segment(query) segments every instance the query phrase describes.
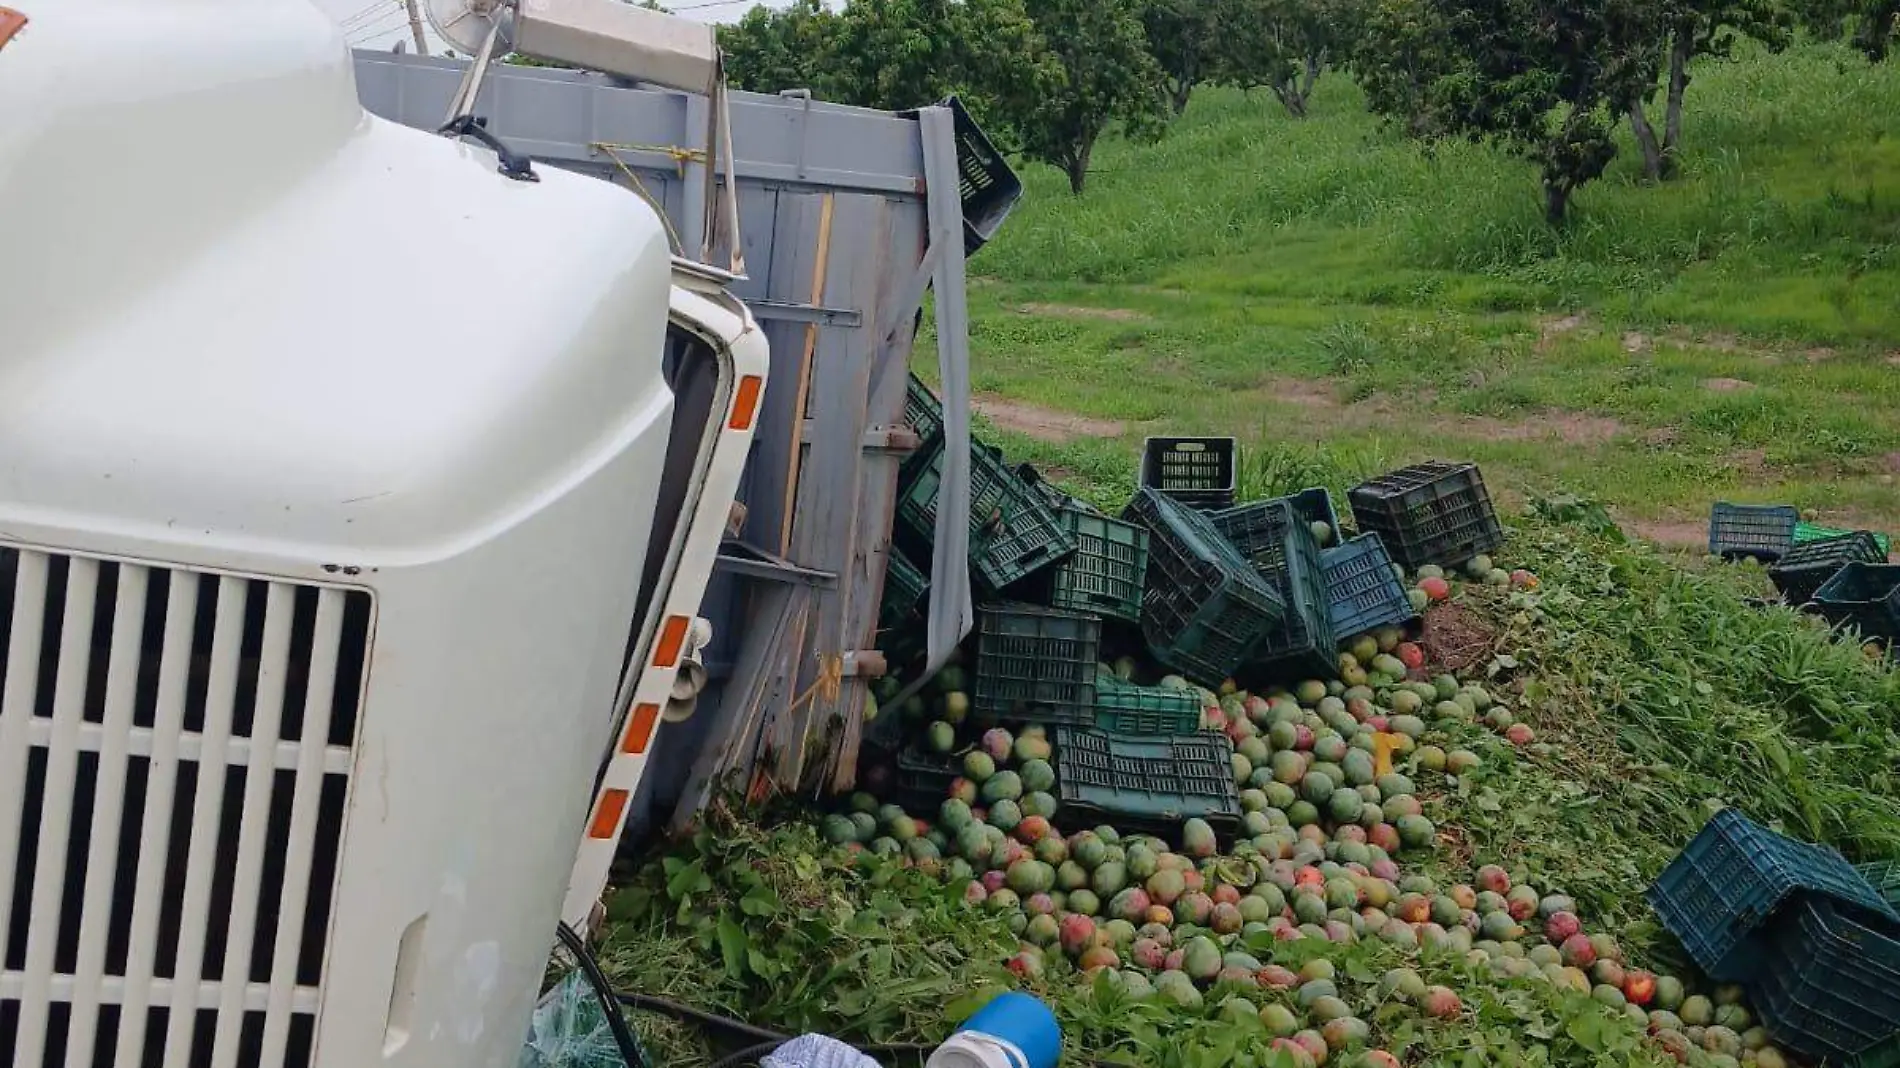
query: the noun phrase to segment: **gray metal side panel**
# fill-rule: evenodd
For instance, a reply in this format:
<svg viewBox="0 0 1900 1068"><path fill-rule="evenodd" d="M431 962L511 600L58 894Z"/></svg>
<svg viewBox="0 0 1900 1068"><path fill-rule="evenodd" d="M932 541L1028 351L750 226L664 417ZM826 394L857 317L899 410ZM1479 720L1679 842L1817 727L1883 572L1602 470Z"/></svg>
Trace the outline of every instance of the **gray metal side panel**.
<svg viewBox="0 0 1900 1068"><path fill-rule="evenodd" d="M702 150L706 122L688 116L700 99L672 91L626 87L603 75L543 68L500 66L488 77L477 111L488 120L488 129L520 151L551 163L614 166L599 145L638 146L616 151L635 168L677 173L677 162L667 149ZM740 180L836 191L887 192L909 197L922 197L923 154L916 121L883 112L791 98L734 92L731 103L733 138ZM454 60L360 52L356 54L357 93L365 108L386 119L431 130L441 125L465 65Z"/></svg>
<svg viewBox="0 0 1900 1068"><path fill-rule="evenodd" d="M652 810L677 796L712 727L763 727L811 687L826 660L873 647L900 455L865 446L866 431L903 422L904 386L911 346L910 331L886 334L892 324L912 322L919 296L914 284L927 247L924 136L917 121L885 113L797 99L734 93L731 109L745 258L751 275L733 288L757 315L772 347L771 379L740 496L749 511L743 538L802 567L837 574L836 588L802 593L791 602L753 580L717 575L703 608L716 631L708 656L717 674L695 719L663 727L633 818L636 836L665 816ZM665 212L689 255L699 245L705 100L680 93L637 87L586 72L502 66L492 72L476 109L496 136L539 161L639 189ZM358 94L368 111L406 125L431 130L440 123L464 70L461 61L358 52ZM866 694L861 680L846 677L835 697L813 698L799 721L859 723ZM728 736L721 749L747 748Z"/></svg>

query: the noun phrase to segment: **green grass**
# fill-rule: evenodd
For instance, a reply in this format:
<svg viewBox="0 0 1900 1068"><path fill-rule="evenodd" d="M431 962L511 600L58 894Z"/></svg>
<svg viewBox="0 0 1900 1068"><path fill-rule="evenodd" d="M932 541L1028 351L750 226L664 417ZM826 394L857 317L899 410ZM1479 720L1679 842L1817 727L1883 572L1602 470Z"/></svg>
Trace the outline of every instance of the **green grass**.
<svg viewBox="0 0 1900 1068"><path fill-rule="evenodd" d="M1575 222L1560 235L1542 225L1533 171L1482 147L1448 143L1428 151L1381 128L1347 78L1328 75L1310 120L1290 120L1269 96L1205 90L1159 144L1106 143L1087 195L1073 199L1055 171L1026 166L1027 196L999 237L972 264L974 383L984 396L1111 421L1097 438L1064 438L1002 413L995 427L1007 445L1103 491L1124 489L1145 433L1232 433L1257 446L1326 444L1403 463L1433 455L1479 460L1494 486L1519 495L1572 487L1605 499L1640 528L1681 541L1715 498L1792 501L1839 525L1900 525L1900 137L1900 69L1868 66L1843 49L1808 45L1779 56L1757 55L1700 69L1688 100L1683 178L1659 188L1641 184L1632 152L1580 195Z"/></svg>

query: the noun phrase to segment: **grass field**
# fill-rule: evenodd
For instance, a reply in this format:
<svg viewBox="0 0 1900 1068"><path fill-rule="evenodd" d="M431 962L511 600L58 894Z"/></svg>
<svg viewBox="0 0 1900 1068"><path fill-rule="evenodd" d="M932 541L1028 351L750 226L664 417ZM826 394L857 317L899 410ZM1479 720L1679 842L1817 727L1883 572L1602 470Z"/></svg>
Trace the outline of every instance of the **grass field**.
<svg viewBox="0 0 1900 1068"><path fill-rule="evenodd" d="M1317 452L1359 470L1435 457L1479 460L1496 492L1521 495L1568 488L1604 499L1631 529L1672 545L1699 544L1709 503L1719 498L1799 503L1833 524L1900 529L1900 68L1869 66L1842 48L1807 46L1699 69L1687 103L1683 178L1660 188L1643 186L1630 151L1579 198L1574 224L1560 236L1543 227L1533 171L1484 148L1452 143L1428 153L1379 127L1346 77L1328 75L1309 120L1291 120L1269 96L1204 90L1162 142L1102 145L1087 196L1073 199L1056 171L1026 166L1027 194L1002 235L972 263L974 377L981 414L1009 449L1111 499L1132 484L1133 458L1145 433L1234 433L1279 481Z"/></svg>

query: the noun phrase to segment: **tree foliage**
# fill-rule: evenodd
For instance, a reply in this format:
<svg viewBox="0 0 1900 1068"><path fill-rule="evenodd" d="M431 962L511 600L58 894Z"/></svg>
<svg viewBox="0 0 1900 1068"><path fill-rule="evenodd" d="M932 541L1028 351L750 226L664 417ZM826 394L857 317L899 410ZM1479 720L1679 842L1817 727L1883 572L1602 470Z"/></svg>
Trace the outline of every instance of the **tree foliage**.
<svg viewBox="0 0 1900 1068"><path fill-rule="evenodd" d="M1227 24L1222 0L1146 0L1142 7L1141 17L1149 48L1161 71L1165 89L1173 114L1184 112L1194 87L1212 80Z"/></svg>
<svg viewBox="0 0 1900 1068"><path fill-rule="evenodd" d="M1816 40L1829 42L1840 41L1846 36L1849 19L1858 15L1865 5L1864 0L1787 0L1787 8L1791 17L1806 33Z"/></svg>
<svg viewBox="0 0 1900 1068"><path fill-rule="evenodd" d="M792 8L776 11L758 7L720 34L731 78L740 88L768 92L803 86L824 99L889 110L915 108L956 94L998 143L1063 169L1077 193L1083 189L1093 149L1103 132L1118 122L1136 136L1159 131L1168 115L1160 66L1151 54L1138 0L855 0L835 14L818 0L797 0Z"/></svg>
<svg viewBox="0 0 1900 1068"><path fill-rule="evenodd" d="M1900 0L1868 0L1860 13L1859 24L1854 36L1854 42L1872 61L1881 62L1887 58L1896 27L1896 22L1900 20Z"/></svg>
<svg viewBox="0 0 1900 1068"><path fill-rule="evenodd" d="M1219 0L1219 46L1215 56L1214 79L1244 89L1264 87L1271 91L1293 117L1305 117L1315 83L1328 66L1342 58L1350 48L1362 18L1360 0Z"/></svg>
<svg viewBox="0 0 1900 1068"><path fill-rule="evenodd" d="M851 89L844 85L834 64L838 19L820 0L794 0L790 7L775 10L761 6L752 8L738 22L719 27L718 35L729 81L737 88L762 92L775 92L795 88L808 88L821 97L842 98L851 94Z"/></svg>
<svg viewBox="0 0 1900 1068"><path fill-rule="evenodd" d="M1653 47L1658 30L1656 5L1646 0L1380 0L1366 18L1362 56L1404 56L1404 65L1384 70L1375 62L1360 63L1371 108L1423 134L1455 136L1495 144L1539 166L1547 221L1562 226L1575 190L1600 177L1616 154L1613 129L1653 77Z"/></svg>
<svg viewBox="0 0 1900 1068"><path fill-rule="evenodd" d="M1063 169L1075 194L1083 192L1092 152L1102 133L1116 122L1131 136L1158 136L1169 115L1161 67L1150 52L1138 0L1028 0L1025 7L1043 38L1048 54L1060 68L1062 79L1022 112L1018 130L1027 155Z"/></svg>
<svg viewBox="0 0 1900 1068"><path fill-rule="evenodd" d="M1632 129L1643 156L1645 174L1653 181L1673 174L1680 147L1684 96L1692 77L1689 66L1698 57L1728 57L1738 39L1747 36L1778 50L1791 42L1795 19L1793 11L1778 0L1662 0L1656 12L1660 30L1660 45L1651 56L1661 55L1643 95L1632 101L1628 110ZM1664 128L1659 136L1649 120L1645 106L1660 90L1664 97Z"/></svg>

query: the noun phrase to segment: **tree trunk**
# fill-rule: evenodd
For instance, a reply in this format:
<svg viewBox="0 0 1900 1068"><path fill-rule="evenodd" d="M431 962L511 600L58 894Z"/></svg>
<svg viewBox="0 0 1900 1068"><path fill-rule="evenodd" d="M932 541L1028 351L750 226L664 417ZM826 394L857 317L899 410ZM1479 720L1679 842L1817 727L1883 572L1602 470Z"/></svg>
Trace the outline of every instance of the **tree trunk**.
<svg viewBox="0 0 1900 1068"><path fill-rule="evenodd" d="M1560 229L1564 227L1567 221L1567 206L1573 189L1567 182L1553 182L1547 179L1544 184L1546 221L1551 227Z"/></svg>
<svg viewBox="0 0 1900 1068"><path fill-rule="evenodd" d="M1292 117L1303 118L1307 115L1306 99L1301 93L1296 79L1290 78L1285 82L1272 85L1271 90Z"/></svg>
<svg viewBox="0 0 1900 1068"><path fill-rule="evenodd" d="M1633 133L1642 153L1645 178L1653 183L1663 178L1664 161L1663 150L1653 127L1648 120L1641 100L1631 102L1629 116Z"/></svg>
<svg viewBox="0 0 1900 1068"><path fill-rule="evenodd" d="M1861 49L1871 62L1882 62L1887 58L1896 20L1900 15L1900 3L1895 0L1876 0L1860 16L1860 20L1854 36L1855 45Z"/></svg>
<svg viewBox="0 0 1900 1068"><path fill-rule="evenodd" d="M1664 137L1663 142L1665 176L1674 171L1675 158L1679 150L1681 135L1683 99L1688 81L1688 66L1694 39L1694 27L1682 26L1675 31L1670 52Z"/></svg>
<svg viewBox="0 0 1900 1068"><path fill-rule="evenodd" d="M1300 89L1301 106L1301 113L1305 115L1305 103L1309 99L1317 81L1323 69L1325 55L1322 53L1305 57L1305 76Z"/></svg>
<svg viewBox="0 0 1900 1068"><path fill-rule="evenodd" d="M1088 136L1081 141L1076 150L1069 158L1064 168L1070 181L1072 194L1079 197L1084 191L1094 137Z"/></svg>
<svg viewBox="0 0 1900 1068"><path fill-rule="evenodd" d="M1171 107L1174 115L1178 116L1185 112L1195 83L1190 78L1181 77L1172 80L1168 90Z"/></svg>

